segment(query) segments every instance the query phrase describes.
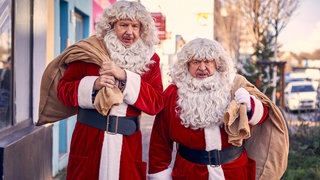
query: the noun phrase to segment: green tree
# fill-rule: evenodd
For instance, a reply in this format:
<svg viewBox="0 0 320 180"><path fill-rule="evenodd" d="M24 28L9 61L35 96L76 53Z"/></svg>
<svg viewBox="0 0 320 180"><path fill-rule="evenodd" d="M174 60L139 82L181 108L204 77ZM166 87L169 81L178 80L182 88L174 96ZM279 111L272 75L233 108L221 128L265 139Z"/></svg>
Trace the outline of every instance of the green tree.
<svg viewBox="0 0 320 180"><path fill-rule="evenodd" d="M274 55L273 46L273 40L274 40L271 35L268 31L264 31L266 32L261 37L261 41L256 43L255 46L254 52L243 64L242 68L240 68L239 73L240 74L244 75L252 84L256 85L258 89L270 97L270 96L272 92L272 87L270 87L272 74L272 68L270 68L269 63L268 63L273 56Z"/></svg>

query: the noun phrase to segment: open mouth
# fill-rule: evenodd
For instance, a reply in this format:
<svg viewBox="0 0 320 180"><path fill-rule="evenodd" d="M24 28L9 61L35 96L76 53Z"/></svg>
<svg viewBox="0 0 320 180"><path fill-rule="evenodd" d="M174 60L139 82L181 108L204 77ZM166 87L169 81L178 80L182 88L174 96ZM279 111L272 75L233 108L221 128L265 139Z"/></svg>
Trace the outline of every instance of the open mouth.
<svg viewBox="0 0 320 180"><path fill-rule="evenodd" d="M208 77L208 74L206 73L197 73L197 77L200 78L204 78Z"/></svg>

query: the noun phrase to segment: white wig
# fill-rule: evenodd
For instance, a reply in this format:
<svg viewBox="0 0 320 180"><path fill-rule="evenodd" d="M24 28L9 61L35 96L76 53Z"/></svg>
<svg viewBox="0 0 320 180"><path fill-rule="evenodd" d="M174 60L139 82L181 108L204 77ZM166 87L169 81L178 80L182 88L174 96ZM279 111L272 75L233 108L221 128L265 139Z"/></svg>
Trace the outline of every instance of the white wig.
<svg viewBox="0 0 320 180"><path fill-rule="evenodd" d="M185 45L177 55L177 60L169 73L174 83L177 79L179 81L183 80L188 72L188 62L194 59L199 60L214 60L216 63L217 71L221 74L226 76L231 73L235 72L234 64L232 60L228 54L224 49L220 43L216 41L203 38L196 38Z"/></svg>
<svg viewBox="0 0 320 180"><path fill-rule="evenodd" d="M105 9L103 14L99 21L95 24L95 29L97 37L104 38L106 34L109 34L113 29L116 22L120 20L136 20L140 22L142 26L140 36L145 45L150 46L156 45L159 41L157 34L158 32L153 19L151 15L142 4L138 2L124 1L117 1L109 7Z"/></svg>
<svg viewBox="0 0 320 180"><path fill-rule="evenodd" d="M181 124L185 126L194 129L204 128L209 126L222 124L222 118L227 107L230 101L231 96L230 92L232 84L232 78L234 74L234 66L232 60L223 48L218 42L207 39L197 38L186 44L177 55L178 59L170 71L170 75L174 84L178 87L178 96L176 112L177 112L181 120ZM188 69L188 64L192 59L199 60L204 60L215 61L217 69L215 73L212 76L202 79L192 77Z"/></svg>

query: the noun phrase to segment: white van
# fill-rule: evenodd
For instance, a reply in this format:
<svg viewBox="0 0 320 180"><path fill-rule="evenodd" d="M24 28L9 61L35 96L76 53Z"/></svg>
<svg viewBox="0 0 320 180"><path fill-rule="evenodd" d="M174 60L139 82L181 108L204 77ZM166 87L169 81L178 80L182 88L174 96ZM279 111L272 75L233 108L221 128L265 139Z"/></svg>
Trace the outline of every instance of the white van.
<svg viewBox="0 0 320 180"><path fill-rule="evenodd" d="M288 111L305 110L313 110L317 108L317 103L318 105L317 98L317 92L312 83L313 82L305 81L298 81L294 82L289 82L284 91L285 93L285 98L284 96L285 102L285 106Z"/></svg>

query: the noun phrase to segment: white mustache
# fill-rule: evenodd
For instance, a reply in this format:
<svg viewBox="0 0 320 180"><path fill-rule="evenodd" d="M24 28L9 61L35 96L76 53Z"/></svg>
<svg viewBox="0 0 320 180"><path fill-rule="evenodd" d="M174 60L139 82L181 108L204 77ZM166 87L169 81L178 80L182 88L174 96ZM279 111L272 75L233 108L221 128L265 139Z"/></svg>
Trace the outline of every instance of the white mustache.
<svg viewBox="0 0 320 180"><path fill-rule="evenodd" d="M202 74L209 75L209 72L206 70L198 70L197 69L196 74Z"/></svg>
<svg viewBox="0 0 320 180"><path fill-rule="evenodd" d="M129 39L127 40L132 39L134 38L130 35L124 35L123 38L125 39Z"/></svg>

